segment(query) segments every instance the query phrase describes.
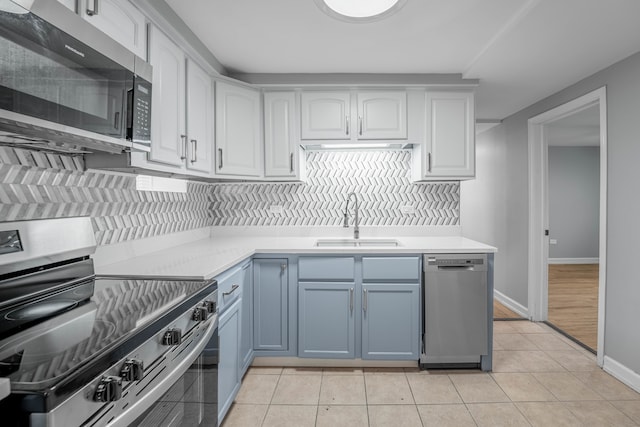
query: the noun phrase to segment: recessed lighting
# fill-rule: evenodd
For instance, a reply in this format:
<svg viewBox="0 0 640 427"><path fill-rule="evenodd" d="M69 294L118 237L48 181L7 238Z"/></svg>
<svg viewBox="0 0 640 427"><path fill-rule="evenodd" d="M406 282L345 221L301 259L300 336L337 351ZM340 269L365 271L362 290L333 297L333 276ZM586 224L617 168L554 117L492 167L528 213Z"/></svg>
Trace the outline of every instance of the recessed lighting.
<svg viewBox="0 0 640 427"><path fill-rule="evenodd" d="M389 16L396 12L405 4L407 0L315 0L318 7L330 16L340 20L351 22L370 22L379 20Z"/></svg>

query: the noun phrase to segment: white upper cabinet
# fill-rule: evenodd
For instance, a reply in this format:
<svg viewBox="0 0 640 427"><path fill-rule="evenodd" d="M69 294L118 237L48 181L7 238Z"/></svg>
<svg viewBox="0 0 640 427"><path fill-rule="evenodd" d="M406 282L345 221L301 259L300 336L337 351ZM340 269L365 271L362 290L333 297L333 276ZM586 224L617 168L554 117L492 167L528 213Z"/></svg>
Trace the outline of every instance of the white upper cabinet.
<svg viewBox="0 0 640 427"><path fill-rule="evenodd" d="M297 142L295 113L296 109L296 92L265 92L264 97L265 177L271 178L286 177L299 178L300 163L297 158L300 148Z"/></svg>
<svg viewBox="0 0 640 427"><path fill-rule="evenodd" d="M474 96L472 92L428 92L426 94L426 133L425 144L414 151L414 161L413 180L446 179L467 179L475 177L475 135Z"/></svg>
<svg viewBox="0 0 640 427"><path fill-rule="evenodd" d="M209 173L212 171L213 115L213 99L212 80L208 73L192 61L188 61L187 66L187 160L186 165L188 169Z"/></svg>
<svg viewBox="0 0 640 427"><path fill-rule="evenodd" d="M407 96L406 92L386 92L360 92L357 94L358 106L358 121L357 138L369 140L382 139L380 140L403 139L407 139Z"/></svg>
<svg viewBox="0 0 640 427"><path fill-rule="evenodd" d="M58 0L58 2L62 4L74 12L76 12L76 0Z"/></svg>
<svg viewBox="0 0 640 427"><path fill-rule="evenodd" d="M184 168L187 156L186 149L185 110L185 56L182 50L171 40L153 25L150 29L150 62L153 67L152 124L151 133L151 151L148 156L151 161L173 166L179 169Z"/></svg>
<svg viewBox="0 0 640 427"><path fill-rule="evenodd" d="M216 85L215 98L216 135L215 142L215 170L216 176L233 176L258 177L262 176L262 159L261 140L260 95L259 91L218 81Z"/></svg>
<svg viewBox="0 0 640 427"><path fill-rule="evenodd" d="M79 0L79 12L83 18L121 44L143 59L147 59L146 32L146 20L144 15L127 0ZM62 3L71 3L68 0Z"/></svg>
<svg viewBox="0 0 640 427"><path fill-rule="evenodd" d="M153 67L153 83L151 143L151 149L148 154L132 153L132 161L136 166L158 171L205 177L211 177L213 161L212 151L213 147L213 88L211 76L193 61L188 59L180 47L154 26L150 26L150 37L149 50L150 62Z"/></svg>
<svg viewBox="0 0 640 427"><path fill-rule="evenodd" d="M301 95L301 138L307 140L347 140L351 138L351 95L347 92L303 92Z"/></svg>
<svg viewBox="0 0 640 427"><path fill-rule="evenodd" d="M364 91L354 93L338 91L334 92L303 92L301 96L301 140L330 140L355 142L365 140L382 140L407 139L407 96L405 91L378 91L374 92Z"/></svg>

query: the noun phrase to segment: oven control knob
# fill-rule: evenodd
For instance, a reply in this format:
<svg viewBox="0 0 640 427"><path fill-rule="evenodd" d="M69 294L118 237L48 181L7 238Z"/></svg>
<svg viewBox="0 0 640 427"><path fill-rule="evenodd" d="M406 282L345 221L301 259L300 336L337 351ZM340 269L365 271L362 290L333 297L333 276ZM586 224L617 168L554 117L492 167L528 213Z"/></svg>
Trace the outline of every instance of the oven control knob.
<svg viewBox="0 0 640 427"><path fill-rule="evenodd" d="M173 346L181 344L182 340L182 331L178 328L173 328L166 331L163 335L162 340L162 345Z"/></svg>
<svg viewBox="0 0 640 427"><path fill-rule="evenodd" d="M206 308L207 307L196 307L193 312L192 316L192 320L197 321L197 322L204 321L206 320L208 316L208 312Z"/></svg>
<svg viewBox="0 0 640 427"><path fill-rule="evenodd" d="M216 302L214 301L207 300L202 303L203 307L205 307L208 313L215 313L217 309Z"/></svg>
<svg viewBox="0 0 640 427"><path fill-rule="evenodd" d="M107 402L116 401L120 399L122 394L122 380L120 377L112 376L106 376L101 379L95 391L94 397L94 401L101 402Z"/></svg>
<svg viewBox="0 0 640 427"><path fill-rule="evenodd" d="M143 362L138 360L130 359L125 361L122 367L120 372L120 376L123 380L128 382L137 381L142 379L144 374Z"/></svg>

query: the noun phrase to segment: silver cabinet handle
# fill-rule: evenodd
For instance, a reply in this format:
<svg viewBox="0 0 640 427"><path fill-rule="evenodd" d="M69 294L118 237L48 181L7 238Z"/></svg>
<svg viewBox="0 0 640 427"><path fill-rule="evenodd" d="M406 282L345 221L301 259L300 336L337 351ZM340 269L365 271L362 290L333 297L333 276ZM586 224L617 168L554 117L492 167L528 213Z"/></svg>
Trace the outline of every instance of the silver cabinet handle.
<svg viewBox="0 0 640 427"><path fill-rule="evenodd" d="M431 153L428 153L428 172L431 173L432 171L432 157Z"/></svg>
<svg viewBox="0 0 640 427"><path fill-rule="evenodd" d="M368 306L368 301L367 290L365 289L363 289L363 310L366 314Z"/></svg>
<svg viewBox="0 0 640 427"><path fill-rule="evenodd" d="M218 149L219 157L219 164L218 169L222 169L223 167L223 149L221 148Z"/></svg>
<svg viewBox="0 0 640 427"><path fill-rule="evenodd" d="M197 162L197 141L196 139L192 139L191 141L192 145L192 152L193 150L192 160L189 161L192 163L192 164L196 162Z"/></svg>
<svg viewBox="0 0 640 427"><path fill-rule="evenodd" d="M186 158L186 140L187 136L185 134L181 134L180 136L181 140L181 154L180 158L181 160L185 160Z"/></svg>
<svg viewBox="0 0 640 427"><path fill-rule="evenodd" d="M351 314L353 314L354 306L354 288L350 288L349 292L350 298L350 310Z"/></svg>
<svg viewBox="0 0 640 427"><path fill-rule="evenodd" d="M239 288L239 285L235 284L233 284L231 290L226 292L225 293L224 291L222 295L225 296L231 295L235 290Z"/></svg>
<svg viewBox="0 0 640 427"><path fill-rule="evenodd" d="M290 156L290 173L293 173L294 171L294 153L291 153Z"/></svg>
<svg viewBox="0 0 640 427"><path fill-rule="evenodd" d="M362 135L363 133L363 118L361 115L359 118L359 135Z"/></svg>
<svg viewBox="0 0 640 427"><path fill-rule="evenodd" d="M283 274L286 269L287 267L287 264L281 264L281 271Z"/></svg>
<svg viewBox="0 0 640 427"><path fill-rule="evenodd" d="M99 0L87 0L87 6L86 11L87 15L92 16L98 15L99 11ZM92 1L93 5L93 8L90 8L89 5Z"/></svg>
<svg viewBox="0 0 640 427"><path fill-rule="evenodd" d="M349 116L345 116L346 122L346 135L349 135L350 133L350 129Z"/></svg>

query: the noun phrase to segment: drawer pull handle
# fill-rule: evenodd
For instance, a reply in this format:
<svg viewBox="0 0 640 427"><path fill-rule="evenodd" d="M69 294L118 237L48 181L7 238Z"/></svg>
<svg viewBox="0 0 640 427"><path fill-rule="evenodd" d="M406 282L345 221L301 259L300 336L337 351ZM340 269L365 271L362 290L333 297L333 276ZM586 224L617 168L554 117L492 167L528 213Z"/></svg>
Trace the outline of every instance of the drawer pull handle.
<svg viewBox="0 0 640 427"><path fill-rule="evenodd" d="M231 290L227 292L223 292L223 294L221 295L226 296L231 295L235 290L239 288L239 285L235 284L231 287Z"/></svg>

